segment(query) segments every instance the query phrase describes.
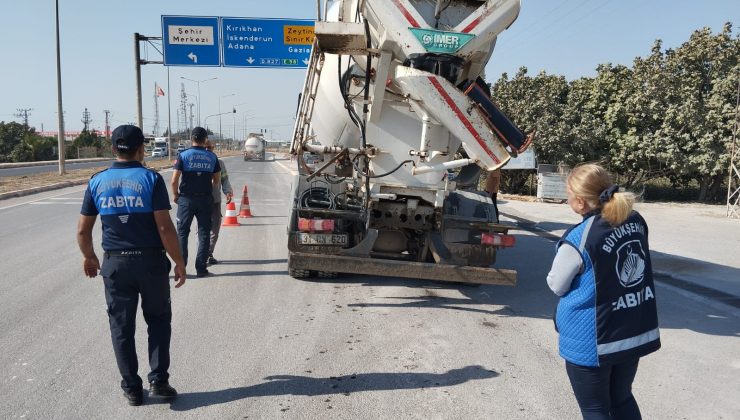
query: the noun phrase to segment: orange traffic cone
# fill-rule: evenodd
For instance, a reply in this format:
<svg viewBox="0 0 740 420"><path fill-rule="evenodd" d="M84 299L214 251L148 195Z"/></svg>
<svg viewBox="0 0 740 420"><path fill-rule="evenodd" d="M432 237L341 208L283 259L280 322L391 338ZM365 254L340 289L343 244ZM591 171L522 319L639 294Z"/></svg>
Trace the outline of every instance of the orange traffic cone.
<svg viewBox="0 0 740 420"><path fill-rule="evenodd" d="M240 208L240 212L238 216L244 218L248 218L253 217L250 210L250 206L249 202L247 185L245 184L243 191L243 195L241 204Z"/></svg>
<svg viewBox="0 0 740 420"><path fill-rule="evenodd" d="M229 202L226 207L226 212L225 216L223 220L222 226L240 226L237 217L236 207L234 202Z"/></svg>

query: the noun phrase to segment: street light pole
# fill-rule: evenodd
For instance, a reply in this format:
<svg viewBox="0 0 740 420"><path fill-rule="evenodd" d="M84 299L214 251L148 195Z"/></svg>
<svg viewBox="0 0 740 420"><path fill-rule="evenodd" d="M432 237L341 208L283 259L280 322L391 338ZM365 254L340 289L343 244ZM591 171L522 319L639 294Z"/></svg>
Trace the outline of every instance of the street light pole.
<svg viewBox="0 0 740 420"><path fill-rule="evenodd" d="M65 145L64 122L62 99L61 70L60 57L59 13L59 0L56 0L56 55L57 73L58 107L58 155L59 161L58 165L59 175L65 175Z"/></svg>
<svg viewBox="0 0 740 420"><path fill-rule="evenodd" d="M200 83L218 79L217 78L217 77L201 80L195 80L187 78L181 76L180 78L188 81L195 82L197 85L198 96L197 101L198 112L197 113L198 122L198 126L201 126L201 106L200 99L201 95L200 88Z"/></svg>

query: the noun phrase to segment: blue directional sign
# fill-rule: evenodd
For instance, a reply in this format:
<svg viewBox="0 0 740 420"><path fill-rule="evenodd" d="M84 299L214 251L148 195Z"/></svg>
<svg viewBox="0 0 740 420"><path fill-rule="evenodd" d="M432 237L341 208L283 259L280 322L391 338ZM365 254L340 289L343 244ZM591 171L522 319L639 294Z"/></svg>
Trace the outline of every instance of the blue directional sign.
<svg viewBox="0 0 740 420"><path fill-rule="evenodd" d="M220 66L220 50L219 17L171 16L161 16L164 64L182 66Z"/></svg>
<svg viewBox="0 0 740 420"><path fill-rule="evenodd" d="M223 17L221 21L222 47L223 65L227 67L253 67L304 68L308 65L311 48L314 38L314 20L236 18L229 18Z"/></svg>

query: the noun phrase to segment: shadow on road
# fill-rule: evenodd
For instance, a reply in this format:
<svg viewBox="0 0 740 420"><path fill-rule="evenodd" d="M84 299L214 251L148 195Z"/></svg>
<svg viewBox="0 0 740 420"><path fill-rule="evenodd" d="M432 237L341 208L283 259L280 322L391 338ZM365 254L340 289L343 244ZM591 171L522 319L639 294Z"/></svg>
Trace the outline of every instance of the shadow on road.
<svg viewBox="0 0 740 420"><path fill-rule="evenodd" d="M173 411L186 411L207 406L227 403L247 398L268 396L291 395L313 396L341 394L347 395L358 392L430 388L454 386L470 381L494 378L498 376L498 372L477 365L473 365L439 374L431 373L396 372L386 373L363 373L334 377L315 377L288 375L275 375L264 378L266 382L249 386L213 391L183 393L169 405Z"/></svg>
<svg viewBox="0 0 740 420"><path fill-rule="evenodd" d="M263 259L261 260L219 260L218 265L228 265L245 264L249 265L266 264L287 264L288 259Z"/></svg>
<svg viewBox="0 0 740 420"><path fill-rule="evenodd" d="M555 245L552 240L531 234L518 234L515 248L499 252L497 267L518 270L518 284L514 287L484 285L480 286L462 285L451 283L424 281L396 278L387 278L363 276L340 276L332 280L316 279L312 281L330 282L334 284L360 283L370 287L407 287L423 292L416 296L399 296L385 295L370 302L354 302L347 305L355 307L426 308L463 311L503 316L551 319L559 298L551 292L545 280L555 253ZM740 336L740 324L735 316L725 313L710 306L699 304L690 297L677 297L674 293L664 298L668 291L660 288L661 282L657 281L657 293L660 327L666 329L687 329L704 334L726 336ZM457 290L463 297L451 297L441 296L434 290ZM487 309L485 304L498 307Z"/></svg>
<svg viewBox="0 0 740 420"><path fill-rule="evenodd" d="M205 278L199 279L193 279L196 280L207 280L208 278L227 277L252 276L263 276L284 275L288 275L288 270L252 270L250 271L231 272L221 273L213 273L209 276Z"/></svg>

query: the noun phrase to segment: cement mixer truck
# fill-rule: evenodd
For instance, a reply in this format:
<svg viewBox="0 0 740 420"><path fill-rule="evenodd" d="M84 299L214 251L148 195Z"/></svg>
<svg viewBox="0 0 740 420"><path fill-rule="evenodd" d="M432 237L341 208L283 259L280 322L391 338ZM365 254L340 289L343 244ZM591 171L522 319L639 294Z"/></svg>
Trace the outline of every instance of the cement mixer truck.
<svg viewBox="0 0 740 420"><path fill-rule="evenodd" d="M514 22L520 10L520 0L340 0L319 2L319 18L315 26L315 39L298 105L291 149L299 169L292 186L292 207L288 224L289 274L296 278L337 276L337 272L471 283L515 285L517 272L494 267L497 251L515 245L515 237L508 233L513 226L501 222L489 196L474 190L481 172L497 170L528 147L533 137L524 133L495 104L481 75L491 56L498 35ZM309 166L304 160L304 155L319 156L319 162ZM449 169L456 172L454 181L449 178Z"/></svg>

